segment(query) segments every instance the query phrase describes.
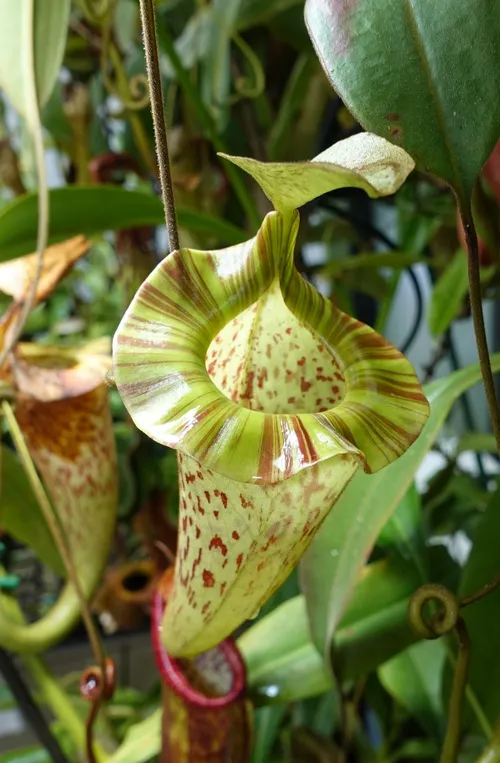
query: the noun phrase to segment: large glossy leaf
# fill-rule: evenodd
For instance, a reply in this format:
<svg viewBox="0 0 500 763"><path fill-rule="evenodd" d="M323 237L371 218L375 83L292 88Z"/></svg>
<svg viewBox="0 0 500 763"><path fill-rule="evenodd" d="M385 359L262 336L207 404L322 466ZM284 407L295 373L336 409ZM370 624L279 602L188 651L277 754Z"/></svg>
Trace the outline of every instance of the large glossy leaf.
<svg viewBox="0 0 500 763"><path fill-rule="evenodd" d="M26 118L30 118L32 108L29 104L31 87L36 83L36 90L40 107L46 103L55 84L64 53L70 10L70 0L18 0L10 3L3 3L0 7L0 86L16 109Z"/></svg>
<svg viewBox="0 0 500 763"><path fill-rule="evenodd" d="M30 487L25 473L21 463L13 451L3 446L0 453L1 471L0 514L0 529L7 532L17 540L31 547L42 561L60 575L64 575L65 570L41 511Z"/></svg>
<svg viewBox="0 0 500 763"><path fill-rule="evenodd" d="M310 161L288 163L262 162L249 158L221 155L246 171L256 180L278 211L289 212L323 194L339 188L350 187L362 188L372 197L390 195L400 187L415 165L410 156L380 137L366 133L361 133L336 143Z"/></svg>
<svg viewBox="0 0 500 763"><path fill-rule="evenodd" d="M85 187L67 187L51 190L49 194L50 202L50 244L79 234L92 235L103 231L146 226L155 226L164 224L164 213L161 200L152 194L136 191L129 191L113 186L100 185ZM33 251L36 247L37 215L37 194L26 194L0 209L0 261L19 256ZM177 211L179 225L198 233L215 235L225 244L236 244L245 238L245 232L230 223L205 213L181 208Z"/></svg>
<svg viewBox="0 0 500 763"><path fill-rule="evenodd" d="M321 652L328 656L334 633L359 573L371 551L382 528L392 514L410 486L418 467L435 440L455 400L468 389L479 382L481 376L479 366L473 365L427 386L425 392L431 405L431 415L420 436L410 449L394 463L374 476L358 472L328 516L301 563L301 573L303 589L306 596L310 623L314 641ZM500 355L494 355L492 361L494 371L500 370Z"/></svg>
<svg viewBox="0 0 500 763"><path fill-rule="evenodd" d="M441 689L443 674L446 658L446 647L442 640L424 641L413 645L381 666L378 671L379 678L387 690L413 715L417 718L427 732L439 741L443 736L445 716Z"/></svg>
<svg viewBox="0 0 500 763"><path fill-rule="evenodd" d="M500 16L495 4L488 0L474 0L473 9L469 0L383 0L307 0L305 12L306 22L318 55L333 85L349 109L365 128L403 147L413 156L419 169L434 173L450 184L464 203L468 203L476 177L494 147L500 133L500 60L497 54L500 35Z"/></svg>
<svg viewBox="0 0 500 763"><path fill-rule="evenodd" d="M212 647L253 614L285 579L342 490L360 464L369 471L377 471L406 450L427 420L428 405L411 365L392 346L366 326L340 312L299 275L292 264L299 214L288 217L270 212L255 239L233 249L205 252L184 249L166 258L141 287L125 315L114 339L114 375L122 398L137 425L157 442L179 449L181 514L175 585L162 628L166 649L176 656L191 656Z"/></svg>
<svg viewBox="0 0 500 763"><path fill-rule="evenodd" d="M335 637L336 670L341 680L352 680L371 671L416 639L407 622L408 599L419 583L418 576L411 567L392 561L384 561L370 565L363 571ZM249 629L240 637L238 644L248 668L248 686L257 702L287 702L320 694L332 686L332 674L312 642L308 627L305 601L302 595L287 601Z"/></svg>
<svg viewBox="0 0 500 763"><path fill-rule="evenodd" d="M469 674L469 682L490 722L494 725L500 713L500 696L498 690L500 678L500 667L497 656L500 645L500 620L498 616L500 604L500 590L497 589L481 600L463 610L472 645L472 653ZM492 496L485 513L479 520L473 539L473 547L460 581L459 595L466 596L479 589L500 574L499 540L500 536L499 494L497 490Z"/></svg>

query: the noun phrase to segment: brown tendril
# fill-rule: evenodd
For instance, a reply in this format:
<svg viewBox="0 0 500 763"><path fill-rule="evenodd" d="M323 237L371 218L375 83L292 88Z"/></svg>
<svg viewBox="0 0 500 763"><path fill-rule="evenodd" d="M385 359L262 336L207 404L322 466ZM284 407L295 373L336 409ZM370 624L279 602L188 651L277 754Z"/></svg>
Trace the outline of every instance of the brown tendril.
<svg viewBox="0 0 500 763"><path fill-rule="evenodd" d="M86 751L88 763L96 763L96 760L93 748L93 731L100 707L102 703L111 699L114 693L116 685L116 665L112 658L106 657L103 663L103 668L96 666L89 667L83 671L80 680L80 690L81 696L92 704L86 723Z"/></svg>
<svg viewBox="0 0 500 763"><path fill-rule="evenodd" d="M488 583L482 586L478 589L469 595L460 599L460 607L462 608L474 603L480 600L499 587L500 587L500 575L499 575Z"/></svg>

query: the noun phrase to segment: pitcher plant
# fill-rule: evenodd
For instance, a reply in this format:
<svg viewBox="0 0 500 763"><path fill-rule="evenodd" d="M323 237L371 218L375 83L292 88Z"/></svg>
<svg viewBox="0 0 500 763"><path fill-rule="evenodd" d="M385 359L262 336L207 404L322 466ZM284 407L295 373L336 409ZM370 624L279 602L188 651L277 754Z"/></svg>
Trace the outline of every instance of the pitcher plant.
<svg viewBox="0 0 500 763"><path fill-rule="evenodd" d="M154 440L178 451L180 498L178 548L173 589L162 621L161 638L166 651L174 657L192 657L220 643L259 608L287 577L357 469L374 473L401 456L418 436L428 416L428 405L412 366L398 350L369 327L340 311L299 274L293 262L299 223L297 208L323 193L345 186L361 187L372 197L394 194L413 168L412 159L401 149L365 132L338 143L308 163L268 164L249 159L225 157L252 174L276 208L266 216L254 239L216 252L183 248L168 255L141 285L114 337L114 374L119 392L136 425Z"/></svg>
<svg viewBox="0 0 500 763"><path fill-rule="evenodd" d="M109 340L104 339L74 348L18 343L2 369L0 380L3 396L12 400L12 416L24 439L27 450L40 475L68 545L83 594L89 600L98 586L107 559L114 531L118 499L118 486L115 447L105 374L109 366ZM69 581L56 602L43 617L33 623L25 624L11 618L0 600L0 647L17 652L41 652L60 641L80 619L81 601ZM14 298L0 322L0 351L8 339L30 289L37 258L36 253L0 264L0 290ZM46 249L35 297L35 305L47 298L70 267L88 251L90 244L81 235ZM34 535L34 526L24 514L30 507L11 506L3 490L0 496L0 527L22 542L37 550L41 540ZM55 552L50 561L57 572L64 575L67 571ZM11 454L3 469L3 480L9 480L8 463L20 468Z"/></svg>

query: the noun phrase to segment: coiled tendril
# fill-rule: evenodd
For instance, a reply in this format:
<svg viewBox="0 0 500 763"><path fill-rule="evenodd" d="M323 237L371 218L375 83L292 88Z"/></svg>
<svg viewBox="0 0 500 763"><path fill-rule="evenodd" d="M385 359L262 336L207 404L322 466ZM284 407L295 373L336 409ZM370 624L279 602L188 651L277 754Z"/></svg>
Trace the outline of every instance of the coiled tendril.
<svg viewBox="0 0 500 763"><path fill-rule="evenodd" d="M461 717L471 653L471 645L466 625L460 613L460 608L469 602L462 602L444 586L439 584L427 584L420 587L412 596L409 603L408 616L411 625L418 635L426 639L435 639L455 631L458 643L457 655L454 660L454 676L449 705L447 730L439 763L455 763L459 751L461 734Z"/></svg>
<svg viewBox="0 0 500 763"><path fill-rule="evenodd" d="M92 666L84 670L80 679L80 692L83 698L92 703L92 706L86 724L86 750L88 763L96 763L96 760L93 749L93 729L101 703L110 700L114 693L116 685L116 665L112 658L106 657L103 661L102 667L98 666Z"/></svg>
<svg viewBox="0 0 500 763"><path fill-rule="evenodd" d="M432 640L451 632L456 626L459 615L459 602L455 595L444 586L439 584L427 584L420 587L412 596L409 604L408 615L410 623L417 634L423 638ZM429 613L428 609L430 604L438 604L442 605L435 611Z"/></svg>

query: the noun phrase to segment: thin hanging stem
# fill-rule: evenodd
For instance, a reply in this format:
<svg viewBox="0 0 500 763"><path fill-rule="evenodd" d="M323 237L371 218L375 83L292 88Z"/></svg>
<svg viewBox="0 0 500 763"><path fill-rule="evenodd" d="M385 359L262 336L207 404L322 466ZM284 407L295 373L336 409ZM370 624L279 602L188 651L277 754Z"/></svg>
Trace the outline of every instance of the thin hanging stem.
<svg viewBox="0 0 500 763"><path fill-rule="evenodd" d="M460 214L464 229L468 256L468 266L470 302L479 360L492 428L494 435L498 452L500 453L500 410L496 394L487 341L482 304L479 258L478 247L478 241L471 210L461 208Z"/></svg>
<svg viewBox="0 0 500 763"><path fill-rule="evenodd" d="M96 661L104 667L106 656L82 589L77 571L73 561L72 554L57 517L54 512L44 487L34 465L22 432L15 417L14 412L9 402L3 400L2 407L14 444L43 515L53 537L66 569L70 580L74 587L80 602L83 619Z"/></svg>
<svg viewBox="0 0 500 763"><path fill-rule="evenodd" d="M460 607L462 608L474 603L480 600L499 587L500 587L500 575L494 578L493 580L486 584L481 587L468 596L464 597L460 599Z"/></svg>
<svg viewBox="0 0 500 763"><path fill-rule="evenodd" d="M154 0L140 0L140 7L144 46L147 69L156 148L163 204L165 212L170 251L179 250L179 241L169 155L167 134L157 40Z"/></svg>

